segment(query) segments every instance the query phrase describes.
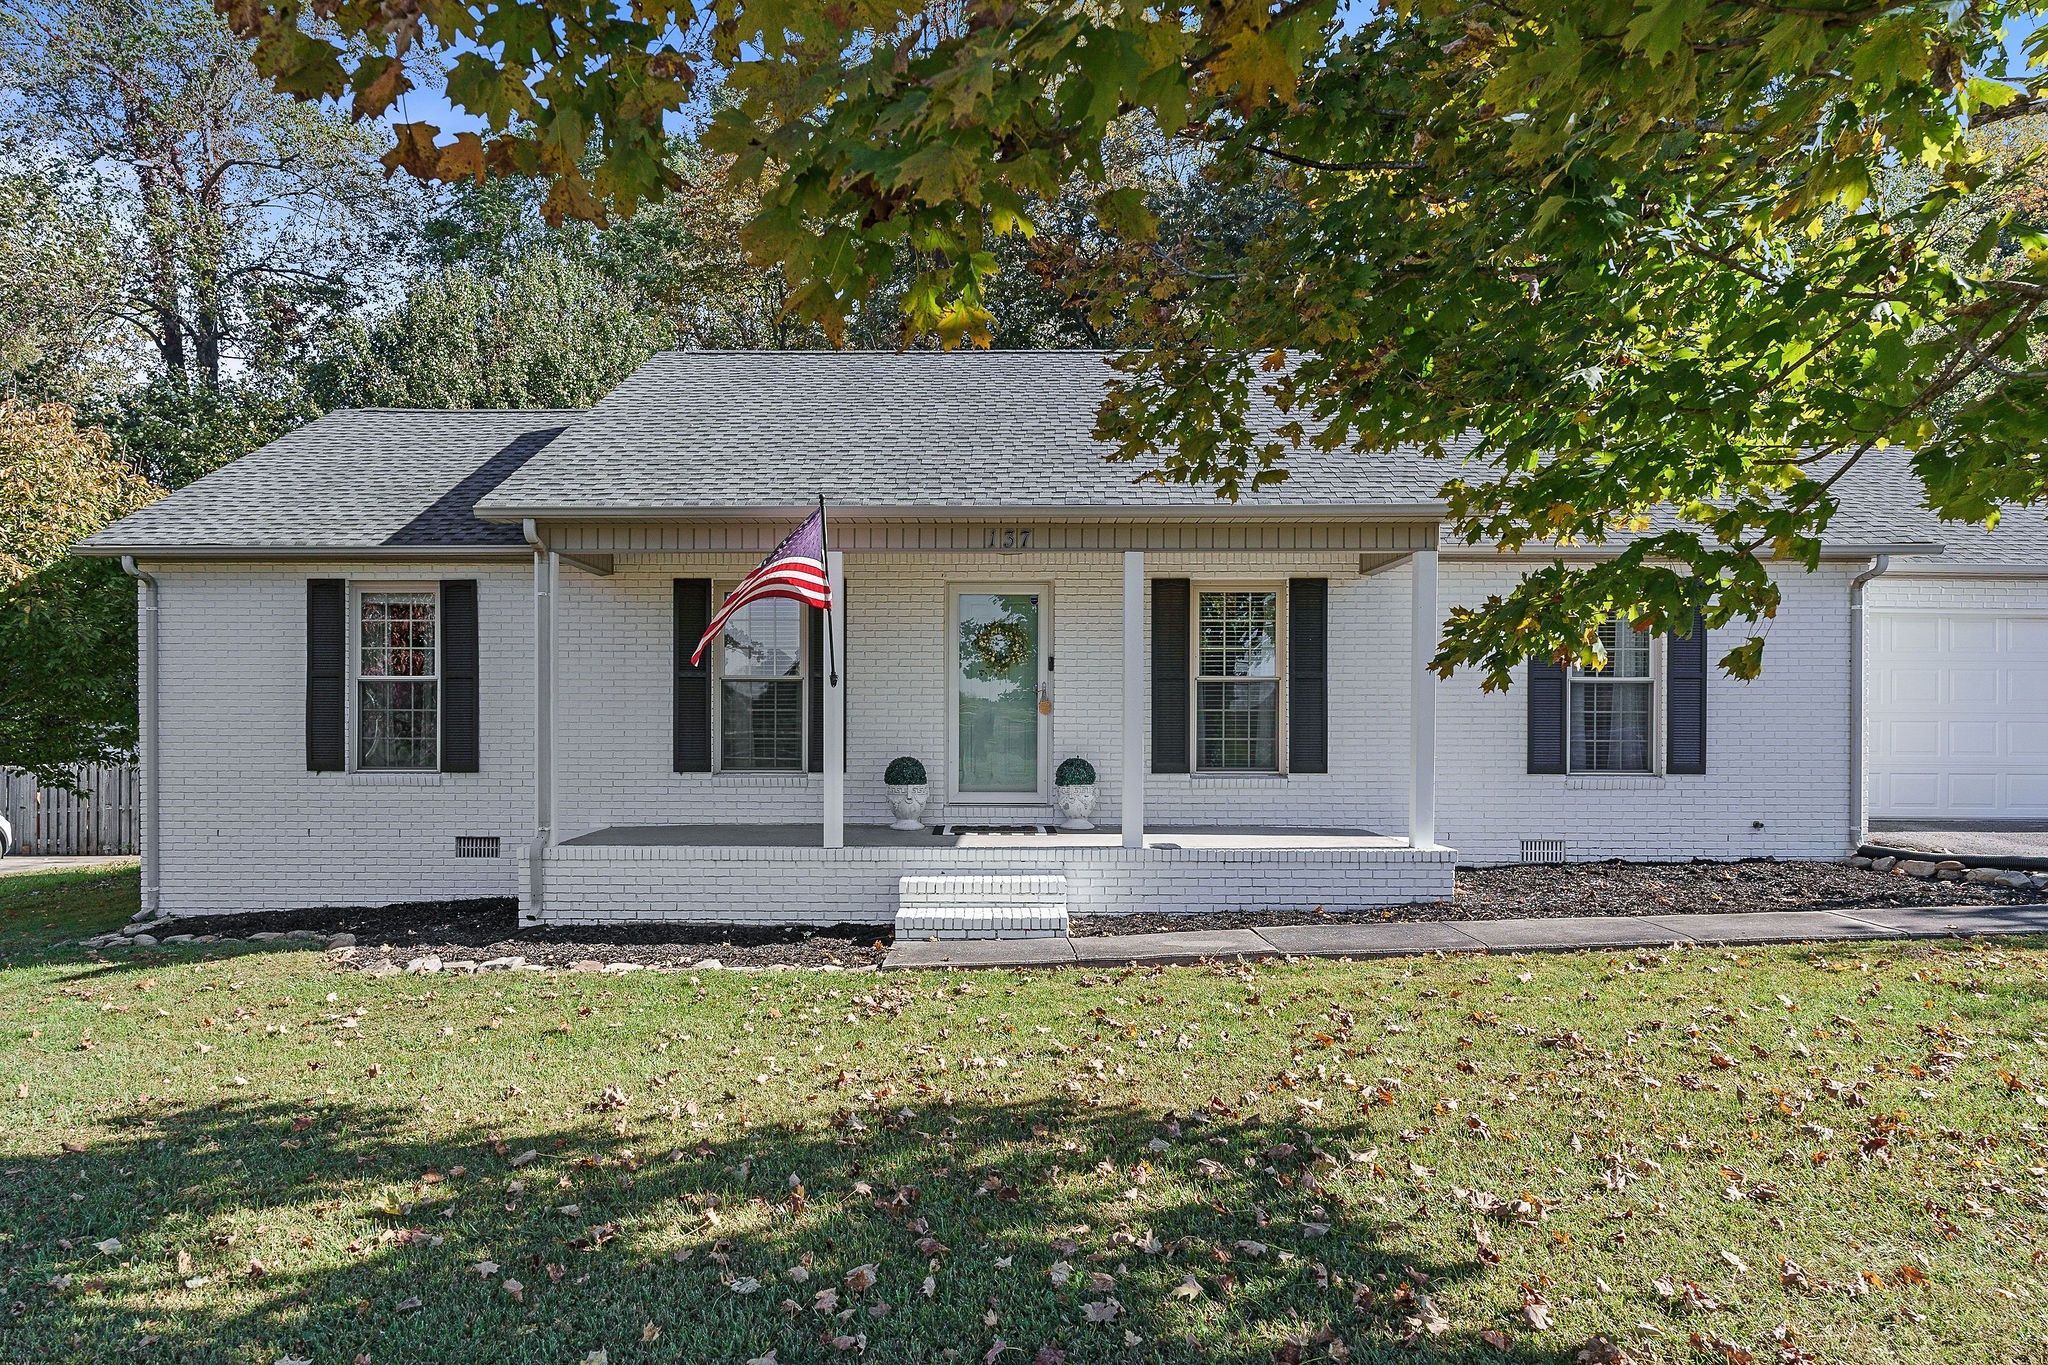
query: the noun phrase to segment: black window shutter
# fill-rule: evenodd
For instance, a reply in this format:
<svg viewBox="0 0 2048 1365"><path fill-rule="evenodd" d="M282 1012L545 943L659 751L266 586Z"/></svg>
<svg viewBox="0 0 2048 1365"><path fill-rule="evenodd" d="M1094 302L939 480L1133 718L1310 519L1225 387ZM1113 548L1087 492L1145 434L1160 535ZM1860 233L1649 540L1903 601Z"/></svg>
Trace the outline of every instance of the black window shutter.
<svg viewBox="0 0 2048 1365"><path fill-rule="evenodd" d="M1531 774L1562 774L1566 772L1566 674L1563 666L1553 661L1531 658L1528 665L1527 714L1527 771Z"/></svg>
<svg viewBox="0 0 2048 1365"><path fill-rule="evenodd" d="M1152 771L1158 773L1186 773L1190 771L1190 677L1191 581L1184 578L1156 578L1151 581L1152 631L1151 647Z"/></svg>
<svg viewBox="0 0 2048 1365"><path fill-rule="evenodd" d="M346 765L346 581L339 579L310 579L307 584L306 760L309 771L342 771Z"/></svg>
<svg viewBox="0 0 2048 1365"><path fill-rule="evenodd" d="M467 773L479 771L479 687L478 588L476 579L457 579L440 581L441 696L441 771Z"/></svg>
<svg viewBox="0 0 2048 1365"><path fill-rule="evenodd" d="M712 762L710 648L696 665L690 659L712 616L712 581L707 578L677 578L673 585L674 648L673 725L673 770L679 772L711 772Z"/></svg>
<svg viewBox="0 0 2048 1365"><path fill-rule="evenodd" d="M1327 615L1328 579L1298 578L1288 581L1288 768L1295 773L1327 773L1328 767Z"/></svg>
<svg viewBox="0 0 2048 1365"><path fill-rule="evenodd" d="M1700 775L1706 773L1706 734L1707 632L1700 614L1696 611L1689 636L1669 635L1666 644L1667 678L1667 737L1666 772L1680 775Z"/></svg>
<svg viewBox="0 0 2048 1365"><path fill-rule="evenodd" d="M809 733L807 748L807 771L822 774L824 749L824 703L825 611L817 608L805 608L808 630L807 704Z"/></svg>

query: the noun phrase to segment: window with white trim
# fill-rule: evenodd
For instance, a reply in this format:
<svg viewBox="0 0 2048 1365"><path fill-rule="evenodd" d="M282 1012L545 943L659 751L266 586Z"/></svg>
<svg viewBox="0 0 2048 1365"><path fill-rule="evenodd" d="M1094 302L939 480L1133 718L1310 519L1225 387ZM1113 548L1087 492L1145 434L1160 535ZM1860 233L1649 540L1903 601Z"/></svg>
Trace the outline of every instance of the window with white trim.
<svg viewBox="0 0 2048 1365"><path fill-rule="evenodd" d="M1277 772L1281 770L1282 639L1282 591L1276 587L1234 587L1196 590L1193 691L1196 769L1205 772Z"/></svg>
<svg viewBox="0 0 2048 1365"><path fill-rule="evenodd" d="M790 599L768 598L749 603L727 620L715 653L719 769L727 771L804 771L806 752L807 631L803 604Z"/></svg>
<svg viewBox="0 0 2048 1365"><path fill-rule="evenodd" d="M1654 750L1654 685L1653 636L1613 617L1599 627L1599 641L1606 660L1597 670L1575 665L1570 673L1567 709L1569 770L1576 773L1646 773L1652 771Z"/></svg>
<svg viewBox="0 0 2048 1365"><path fill-rule="evenodd" d="M356 767L363 770L436 770L439 765L439 699L438 594L430 588L364 589L358 595L356 666Z"/></svg>

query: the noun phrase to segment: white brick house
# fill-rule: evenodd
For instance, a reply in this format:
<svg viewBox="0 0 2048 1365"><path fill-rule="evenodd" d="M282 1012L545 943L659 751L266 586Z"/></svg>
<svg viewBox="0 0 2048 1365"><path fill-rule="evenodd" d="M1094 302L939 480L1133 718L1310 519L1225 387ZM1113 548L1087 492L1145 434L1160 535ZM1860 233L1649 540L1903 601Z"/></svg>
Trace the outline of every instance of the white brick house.
<svg viewBox="0 0 2048 1365"><path fill-rule="evenodd" d="M1506 695L1424 672L1444 612L1508 587L1529 561L1439 541L1441 462L1296 455L1290 480L1233 505L1105 463L1090 433L1106 370L1093 352L940 355L674 353L656 358L589 412L335 412L87 539L81 553L122 556L142 583L146 893L151 907L178 914L517 894L529 919L888 920L903 877L991 873L1064 875L1074 910L1359 907L1448 896L1453 865L1527 858L1842 857L1872 814L1982 814L2048 815L2048 539L2038 519L1991 535L1934 524L1896 460L1860 472L1818 572L1788 568L1761 679L1737 684L1713 670L1711 641L1620 637L1611 674L1587 679L1538 668ZM697 669L686 662L709 608L822 496L828 499L843 604L832 649L819 614L786 602L752 608ZM890 831L882 771L898 755L921 759L932 780L926 832ZM1095 833L1055 832L1053 773L1077 756L1098 774ZM1864 754L1856 616L1868 596L1879 754ZM1955 742L1912 751L1953 692ZM1979 655L1994 674L1990 703L1973 698Z"/></svg>

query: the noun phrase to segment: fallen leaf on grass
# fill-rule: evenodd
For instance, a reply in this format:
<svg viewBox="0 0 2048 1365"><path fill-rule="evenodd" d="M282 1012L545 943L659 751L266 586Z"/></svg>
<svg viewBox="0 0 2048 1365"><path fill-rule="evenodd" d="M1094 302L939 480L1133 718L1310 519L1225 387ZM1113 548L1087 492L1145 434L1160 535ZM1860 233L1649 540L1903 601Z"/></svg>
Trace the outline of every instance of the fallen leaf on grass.
<svg viewBox="0 0 2048 1365"><path fill-rule="evenodd" d="M1113 1296L1099 1302L1094 1302L1084 1305L1083 1312L1088 1322L1098 1324L1111 1322L1122 1312L1122 1306Z"/></svg>
<svg viewBox="0 0 2048 1365"><path fill-rule="evenodd" d="M1551 1306L1533 1286L1524 1285L1522 1291L1523 1304L1522 1309L1523 1317L1533 1331L1548 1331L1554 1324L1551 1318Z"/></svg>

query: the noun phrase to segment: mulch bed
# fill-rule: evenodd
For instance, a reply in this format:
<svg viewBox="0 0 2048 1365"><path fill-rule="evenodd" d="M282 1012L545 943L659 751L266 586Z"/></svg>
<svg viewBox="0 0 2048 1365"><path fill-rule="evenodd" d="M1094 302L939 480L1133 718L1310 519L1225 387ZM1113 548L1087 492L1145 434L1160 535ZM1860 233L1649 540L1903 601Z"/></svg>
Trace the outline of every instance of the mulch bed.
<svg viewBox="0 0 2048 1365"><path fill-rule="evenodd" d="M1361 911L1241 912L1076 916L1069 931L1074 937L1200 929L1251 928L1303 924L1483 920L1700 913L2038 903L2048 895L1977 883L1929 880L1871 871L1845 863L1753 860L1738 862L1643 863L1607 862L1463 869L1456 874L1456 900Z"/></svg>
<svg viewBox="0 0 2048 1365"><path fill-rule="evenodd" d="M1220 912L1076 916L1070 929L1074 937L1300 924L1478 920L1520 918L2027 903L2048 897L1988 884L1926 880L1871 872L1845 863L1754 861L1731 863L1601 863L1460 870L1455 901L1351 912ZM654 923L521 929L510 898L195 917L151 929L154 934L189 932L244 939L257 932L354 933L358 945L336 959L345 968L364 970L430 956L449 962L515 957L550 968L632 963L642 967L686 968L713 959L723 967L866 968L879 965L894 937L891 926L868 924L784 927Z"/></svg>
<svg viewBox="0 0 2048 1365"><path fill-rule="evenodd" d="M521 929L515 901L508 898L399 904L371 909L335 908L192 917L151 933L192 932L244 939L255 932L303 930L355 934L358 946L337 960L344 967L365 971L388 961L402 967L414 959L431 955L448 962L520 957L533 964L564 968L581 963L630 963L645 967L688 967L710 958L725 966L870 967L880 963L894 934L888 925L752 926L653 923Z"/></svg>

